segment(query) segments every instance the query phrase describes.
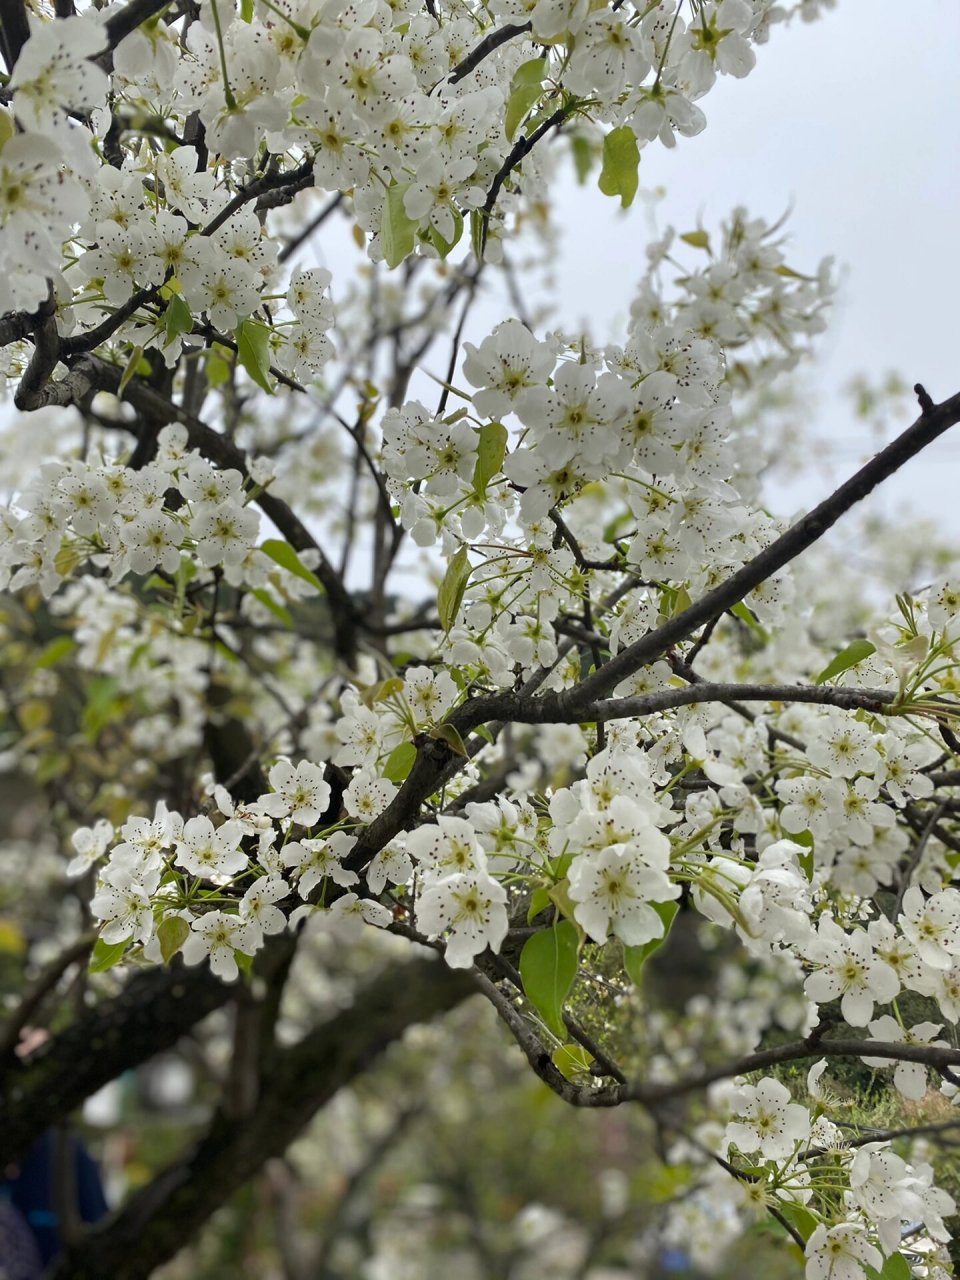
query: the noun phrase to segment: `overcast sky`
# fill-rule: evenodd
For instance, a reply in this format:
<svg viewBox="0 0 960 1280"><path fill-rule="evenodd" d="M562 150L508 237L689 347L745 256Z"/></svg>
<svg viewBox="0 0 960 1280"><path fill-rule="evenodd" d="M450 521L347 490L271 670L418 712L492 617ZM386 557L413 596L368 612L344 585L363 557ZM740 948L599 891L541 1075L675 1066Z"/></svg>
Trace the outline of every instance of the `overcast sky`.
<svg viewBox="0 0 960 1280"><path fill-rule="evenodd" d="M876 382L895 369L911 384L921 380L937 401L960 390L960 77L960 0L839 0L837 9L816 22L775 29L747 80L722 79L701 103L709 121L705 132L670 151L654 143L642 155L640 178L645 188L667 188L657 208L657 222L689 231L700 218L709 229L738 203L773 222L790 206L790 263L803 270L832 253L844 272L831 328L820 340L818 427L835 439L841 476L876 447L838 390L857 372ZM649 238L649 216L640 200L625 213L597 191L594 174L582 190L570 179L557 194L558 215L567 229L558 284L561 316L570 327L584 317L598 341L612 339L619 330L643 264L642 251L629 248ZM907 499L930 515L940 511L960 538L960 432L940 441L893 482L881 500L889 512ZM827 489L823 474L784 496L789 506L817 500Z"/></svg>

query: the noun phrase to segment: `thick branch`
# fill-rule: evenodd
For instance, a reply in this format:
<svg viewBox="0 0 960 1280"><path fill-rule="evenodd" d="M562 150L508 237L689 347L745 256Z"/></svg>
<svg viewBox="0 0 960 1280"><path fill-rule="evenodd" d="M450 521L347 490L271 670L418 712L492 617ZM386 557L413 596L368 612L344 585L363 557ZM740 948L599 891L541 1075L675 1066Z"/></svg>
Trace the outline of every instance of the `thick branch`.
<svg viewBox="0 0 960 1280"><path fill-rule="evenodd" d="M833 686L771 685L746 685L704 682L680 688L665 688L648 694L571 704L573 700L568 695L550 694L537 698L509 692L478 699L468 705L470 714L462 728L494 719L523 723L575 723L634 718L681 706L709 702L728 704L732 702L805 703L837 707L846 710L865 709L880 715L898 699L896 693L887 690L846 688Z"/></svg>
<svg viewBox="0 0 960 1280"><path fill-rule="evenodd" d="M240 1123L217 1114L200 1142L128 1201L122 1210L61 1259L52 1280L145 1280L159 1264L173 1257L219 1207L270 1158L281 1154L315 1114L336 1092L369 1067L409 1026L452 1008L476 989L469 977L432 959L420 959L388 970L358 993L352 1005L314 1028L299 1043L276 1052L255 1110Z"/></svg>
<svg viewBox="0 0 960 1280"><path fill-rule="evenodd" d="M0 1132L3 1136L4 1159L18 1160L50 1125L67 1117L88 1097L120 1074L170 1047L195 1024L227 1000L231 990L204 968L190 971L157 969L135 973L119 995L96 1005L34 1052L24 1063L13 1059L0 1066Z"/></svg>
<svg viewBox="0 0 960 1280"><path fill-rule="evenodd" d="M920 1063L940 1072L951 1074L960 1066L960 1050L945 1046L844 1039L819 1039L813 1043L808 1040L759 1050L738 1060L719 1065L674 1082L639 1082L622 1089L621 1100L634 1100L649 1105L655 1105L673 1098L700 1091L715 1081L753 1072L784 1062L823 1057L863 1057Z"/></svg>

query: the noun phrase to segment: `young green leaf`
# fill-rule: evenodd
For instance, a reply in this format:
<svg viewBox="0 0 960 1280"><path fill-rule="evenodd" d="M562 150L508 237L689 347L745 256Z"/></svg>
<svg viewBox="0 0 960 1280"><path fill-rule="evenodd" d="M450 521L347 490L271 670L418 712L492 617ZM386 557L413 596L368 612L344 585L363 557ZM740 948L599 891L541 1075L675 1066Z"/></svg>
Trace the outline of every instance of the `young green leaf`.
<svg viewBox="0 0 960 1280"><path fill-rule="evenodd" d="M438 593L438 611L441 625L445 633L450 631L456 620L463 598L468 580L472 571L465 546L461 546L449 563Z"/></svg>
<svg viewBox="0 0 960 1280"><path fill-rule="evenodd" d="M664 932L663 937L652 939L643 944L635 946L624 946L624 968L633 983L638 987L641 983L643 966L648 957L661 947L668 937L671 925L679 909L677 901L650 904L664 922Z"/></svg>
<svg viewBox="0 0 960 1280"><path fill-rule="evenodd" d="M458 211L454 210L454 233L452 241L447 241L431 223L427 230L427 239L433 244L442 260L446 258L462 237L463 231L463 217Z"/></svg>
<svg viewBox="0 0 960 1280"><path fill-rule="evenodd" d="M476 467L474 471L473 482L475 492L480 495L484 494L488 483L501 469L505 455L508 433L505 427L496 421L483 425L479 430Z"/></svg>
<svg viewBox="0 0 960 1280"><path fill-rule="evenodd" d="M478 262L483 261L487 230L487 217L482 210L473 209L470 213L471 248Z"/></svg>
<svg viewBox="0 0 960 1280"><path fill-rule="evenodd" d="M805 1240L808 1240L818 1224L818 1220L811 1211L795 1201L786 1199L777 1202L782 1211L783 1215Z"/></svg>
<svg viewBox="0 0 960 1280"><path fill-rule="evenodd" d="M157 929L157 936L163 961L167 965L173 956L180 950L191 931L188 922L180 916L167 916L159 925Z"/></svg>
<svg viewBox="0 0 960 1280"><path fill-rule="evenodd" d="M386 263L391 269L397 267L407 257L413 253L416 240L417 222L410 218L405 209L403 197L410 184L406 183L400 184L395 183L388 188L383 207L380 234L381 245Z"/></svg>
<svg viewBox="0 0 960 1280"><path fill-rule="evenodd" d="M636 137L632 129L626 125L615 129L605 135L603 143L603 161L599 181L599 188L605 195L621 197L621 207L626 208L632 203L638 189L639 150Z"/></svg>
<svg viewBox="0 0 960 1280"><path fill-rule="evenodd" d="M837 654L831 661L815 678L814 683L818 685L822 684L861 662L875 652L875 646L869 641L865 639L856 639Z"/></svg>
<svg viewBox="0 0 960 1280"><path fill-rule="evenodd" d="M593 1059L587 1050L577 1043L566 1043L555 1050L552 1056L553 1063L566 1079L573 1080L582 1075L589 1073L589 1069Z"/></svg>
<svg viewBox="0 0 960 1280"><path fill-rule="evenodd" d="M387 759L383 768L383 776L388 780L396 784L403 782L409 774L416 759L417 751L414 745L410 742L402 742L392 750Z"/></svg>
<svg viewBox="0 0 960 1280"><path fill-rule="evenodd" d="M105 972L115 966L122 958L130 943L130 938L114 944L107 944L99 937L94 946L88 968L89 973L98 973Z"/></svg>
<svg viewBox="0 0 960 1280"><path fill-rule="evenodd" d="M193 324L193 317L187 304L179 294L172 294L164 312L165 346L184 334L191 332Z"/></svg>
<svg viewBox="0 0 960 1280"><path fill-rule="evenodd" d="M43 649L34 663L34 669L39 670L53 667L77 648L77 643L73 638L66 636L60 636L50 641Z"/></svg>
<svg viewBox="0 0 960 1280"><path fill-rule="evenodd" d="M911 1280L913 1273L907 1260L902 1253L898 1252L887 1257L882 1268L878 1271L870 1266L866 1266L866 1272L870 1280Z"/></svg>
<svg viewBox="0 0 960 1280"><path fill-rule="evenodd" d="M126 388L133 377L137 373L143 357L143 346L134 346L120 379L116 394L118 398L122 399ZM149 373L149 366L145 372Z"/></svg>
<svg viewBox="0 0 960 1280"><path fill-rule="evenodd" d="M563 1006L575 980L578 964L578 935L575 926L568 921L562 920L552 927L532 935L524 945L520 955L519 966L525 994L540 1014L548 1028L560 1039L564 1039L567 1034L562 1015Z"/></svg>
<svg viewBox="0 0 960 1280"><path fill-rule="evenodd" d="M730 612L741 621L765 644L769 638L768 634L759 622L751 610L744 602L740 601L732 607Z"/></svg>
<svg viewBox="0 0 960 1280"><path fill-rule="evenodd" d="M265 588L252 588L250 594L256 599L275 617L286 627L293 628L293 618L289 611L277 601L273 597Z"/></svg>
<svg viewBox="0 0 960 1280"><path fill-rule="evenodd" d="M533 59L521 65L512 78L510 92L507 103L504 126L507 139L512 141L517 129L525 116L540 96L546 65L546 59L541 57Z"/></svg>
<svg viewBox="0 0 960 1280"><path fill-rule="evenodd" d="M531 924L536 917L544 910L551 905L551 899L549 887L542 885L534 889L532 893L527 913L527 923Z"/></svg>
<svg viewBox="0 0 960 1280"><path fill-rule="evenodd" d="M579 185L584 185L594 162L595 150L591 142L582 134L572 137L571 146L576 176Z"/></svg>
<svg viewBox="0 0 960 1280"><path fill-rule="evenodd" d="M319 591L323 591L322 584L315 574L303 564L294 548L285 541L277 539L268 539L260 546L260 550L279 565L295 576L311 584Z"/></svg>
<svg viewBox="0 0 960 1280"><path fill-rule="evenodd" d="M273 394L274 386L269 376L270 362L270 328L247 317L238 327L235 334L238 351L238 358L242 366L253 381L269 394Z"/></svg>
<svg viewBox="0 0 960 1280"><path fill-rule="evenodd" d="M449 723L441 723L433 728L428 735L431 739L444 742L454 753L463 757L467 757L468 753L460 733L454 725Z"/></svg>
<svg viewBox="0 0 960 1280"><path fill-rule="evenodd" d="M206 357L204 366L207 383L211 389L215 389L225 384L229 379L233 366L228 349L214 343Z"/></svg>

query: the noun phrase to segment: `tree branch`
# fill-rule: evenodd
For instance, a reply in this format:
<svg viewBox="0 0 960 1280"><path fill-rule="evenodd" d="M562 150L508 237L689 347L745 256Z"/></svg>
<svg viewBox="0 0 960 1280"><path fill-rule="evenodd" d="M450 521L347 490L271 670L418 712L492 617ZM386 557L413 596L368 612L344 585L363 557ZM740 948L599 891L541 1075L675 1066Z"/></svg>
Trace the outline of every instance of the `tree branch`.
<svg viewBox="0 0 960 1280"><path fill-rule="evenodd" d="M471 714L455 718L461 733L493 718L518 723L576 723L634 718L681 706L707 702L760 702L805 703L837 707L846 710L864 709L880 715L897 702L897 694L889 690L857 689L833 686L773 685L746 685L702 682L681 688L665 688L648 694L583 702L567 694L549 694L536 698L510 692L486 696L465 704Z"/></svg>
<svg viewBox="0 0 960 1280"><path fill-rule="evenodd" d="M281 1154L315 1114L342 1087L364 1071L411 1025L451 1009L477 989L468 976L426 957L391 967L360 990L349 1008L335 1013L291 1047L276 1050L256 1108L239 1123L217 1113L201 1139L126 1203L121 1210L63 1256L52 1273L51 1280L144 1280L163 1262L173 1257L206 1220L271 1157Z"/></svg>
<svg viewBox="0 0 960 1280"><path fill-rule="evenodd" d="M351 596L334 568L307 528L286 503L266 490L254 499L263 512L277 527L288 542L298 551L309 549L320 554L315 571L327 594L333 624L336 655L351 664L356 654L357 613ZM138 378L132 378L124 391L124 399L141 412L168 422L177 421L187 428L189 445L220 467L233 468L248 476L246 457L228 438L184 410ZM122 370L94 356L86 360L95 374L100 389L118 392ZM138 433L136 422L117 424L122 428Z"/></svg>
<svg viewBox="0 0 960 1280"><path fill-rule="evenodd" d="M10 1060L0 1066L0 1130L5 1160L18 1160L50 1125L62 1120L108 1081L173 1045L195 1024L227 1000L232 990L213 976L208 966L187 972L179 965L173 970L156 969L135 973L118 996L95 1005L23 1061Z"/></svg>
<svg viewBox="0 0 960 1280"><path fill-rule="evenodd" d="M499 47L519 35L526 34L532 30L532 22L521 24L507 24L484 37L475 48L459 62L448 77L448 82L452 84L457 83L475 70L481 62Z"/></svg>

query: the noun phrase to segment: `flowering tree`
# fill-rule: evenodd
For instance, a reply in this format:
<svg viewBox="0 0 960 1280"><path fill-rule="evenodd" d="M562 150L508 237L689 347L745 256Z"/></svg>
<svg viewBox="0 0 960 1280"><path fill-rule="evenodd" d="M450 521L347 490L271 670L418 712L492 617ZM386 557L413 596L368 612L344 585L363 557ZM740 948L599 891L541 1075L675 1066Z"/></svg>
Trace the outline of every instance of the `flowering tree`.
<svg viewBox="0 0 960 1280"><path fill-rule="evenodd" d="M719 75L747 76L773 25L816 16L817 0L490 1L138 1L47 14L3 0L2 49L8 71L0 116L0 326L21 462L0 527L8 762L46 795L74 886L56 923L73 932L17 1000L7 1023L0 1124L11 1159L105 1082L175 1042L214 1008L234 1008L233 1067L207 1133L93 1235L76 1240L57 1275L144 1277L402 1031L480 991L493 1005L538 1077L572 1107L645 1107L686 1172L675 1221L690 1224L693 1186L771 1214L811 1277L949 1275L944 1220L954 1209L928 1162L893 1150L897 1132L851 1135L824 1077L843 1058L888 1071L905 1099L960 1087L960 927L956 665L960 584L940 576L877 606L843 566L813 574L807 554L837 520L960 419L960 394L938 404L919 385L917 421L790 528L764 509L760 478L771 452L751 410L824 328L832 271L788 264L777 228L736 209L724 224L652 242L622 345L602 347L528 315L513 245L549 245L548 186L561 149L626 207L637 193L640 152L701 131L703 100ZM692 921L726 974L750 975L756 989L719 1005L728 1018L651 1019L649 1043L624 1045L621 1020L650 955ZM317 933L348 944L379 929L406 941L291 1045L276 1030L297 952ZM18 1056L17 1039L65 974L88 958L87 993L41 1049ZM510 315L485 335L468 328L478 297L504 284ZM325 236L350 260L342 223L365 258L338 276L309 263ZM775 1074L789 1062L813 1063L802 1094Z"/></svg>

